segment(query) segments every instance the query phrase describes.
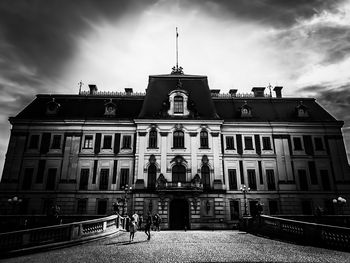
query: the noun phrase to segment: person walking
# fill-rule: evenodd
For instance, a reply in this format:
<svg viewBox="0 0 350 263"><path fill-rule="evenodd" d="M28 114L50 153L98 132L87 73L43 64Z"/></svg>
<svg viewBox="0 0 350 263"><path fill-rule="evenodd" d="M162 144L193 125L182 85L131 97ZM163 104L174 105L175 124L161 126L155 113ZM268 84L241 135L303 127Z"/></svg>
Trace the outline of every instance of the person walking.
<svg viewBox="0 0 350 263"><path fill-rule="evenodd" d="M146 220L145 228L145 232L147 236L147 240L150 240L151 239L151 235L150 230L151 232L151 227L153 223L151 212L148 212L148 216Z"/></svg>
<svg viewBox="0 0 350 263"><path fill-rule="evenodd" d="M155 231L160 231L160 226L162 219L158 213L155 215L155 221L154 219L155 223L154 221L155 228Z"/></svg>
<svg viewBox="0 0 350 263"><path fill-rule="evenodd" d="M132 242L134 238L135 233L137 230L137 225L134 218L132 216L129 224L130 238L129 242Z"/></svg>
<svg viewBox="0 0 350 263"><path fill-rule="evenodd" d="M138 228L141 230L142 229L143 217L142 215L139 215L139 223Z"/></svg>
<svg viewBox="0 0 350 263"><path fill-rule="evenodd" d="M136 212L131 216L134 218L136 225L138 225L139 221L139 216Z"/></svg>

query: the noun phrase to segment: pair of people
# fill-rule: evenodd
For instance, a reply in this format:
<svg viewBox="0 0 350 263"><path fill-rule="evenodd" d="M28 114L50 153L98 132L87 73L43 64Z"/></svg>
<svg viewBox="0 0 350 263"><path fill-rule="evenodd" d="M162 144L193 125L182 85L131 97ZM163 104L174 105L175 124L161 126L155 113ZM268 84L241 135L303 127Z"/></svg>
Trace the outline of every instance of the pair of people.
<svg viewBox="0 0 350 263"><path fill-rule="evenodd" d="M130 242L133 241L136 230L137 232L139 220L139 216L136 213L131 217L129 225L130 237ZM148 212L148 214L147 218L145 222L145 233L147 236L147 240L150 240L151 238L151 227L153 224L153 220L152 216L150 212ZM158 230L159 229L159 225L157 225ZM160 218L159 214L157 218ZM159 222L159 219L157 219L157 222Z"/></svg>

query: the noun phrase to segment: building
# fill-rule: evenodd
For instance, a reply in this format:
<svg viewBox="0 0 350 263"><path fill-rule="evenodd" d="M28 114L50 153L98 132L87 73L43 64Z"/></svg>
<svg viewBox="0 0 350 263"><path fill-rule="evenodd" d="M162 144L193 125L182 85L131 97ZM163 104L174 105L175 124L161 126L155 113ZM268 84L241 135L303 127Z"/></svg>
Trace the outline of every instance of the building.
<svg viewBox="0 0 350 263"><path fill-rule="evenodd" d="M209 89L206 76L185 75L180 68L174 67L171 74L150 76L146 93L134 93L131 88L121 92L98 92L96 85L89 85L90 90L76 95L39 95L16 116L10 118L12 129L0 189L2 213L9 212L8 199L16 195L23 200L13 212L43 214L54 204L60 205L63 214L108 214L119 208L119 212L159 213L163 219L164 228L177 229L186 226L191 229L206 228L228 228L237 223L243 214L257 214L257 204L262 203L264 214L313 214L316 207L321 207L327 213L340 213L339 208L331 200L340 196L346 199L350 197L350 174L341 131L343 122L337 120L311 98L286 98L282 96L282 87L274 87L275 94L265 94L265 87L254 87L251 94L240 95L233 89L227 94L220 94L220 90ZM242 190L245 184L247 191Z"/></svg>

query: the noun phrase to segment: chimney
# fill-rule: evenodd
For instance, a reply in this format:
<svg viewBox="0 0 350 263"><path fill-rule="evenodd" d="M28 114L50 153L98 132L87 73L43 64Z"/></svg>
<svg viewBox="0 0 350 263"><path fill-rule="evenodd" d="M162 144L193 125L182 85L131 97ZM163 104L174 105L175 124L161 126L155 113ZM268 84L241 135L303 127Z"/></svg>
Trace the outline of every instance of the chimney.
<svg viewBox="0 0 350 263"><path fill-rule="evenodd" d="M212 96L215 97L217 97L220 92L220 89L211 89L210 91Z"/></svg>
<svg viewBox="0 0 350 263"><path fill-rule="evenodd" d="M235 89L230 89L229 92L230 95L231 93L231 97L236 97L237 91L239 90Z"/></svg>
<svg viewBox="0 0 350 263"><path fill-rule="evenodd" d="M125 88L125 93L126 91L127 95L131 95L129 94L133 93L133 89L131 88Z"/></svg>
<svg viewBox="0 0 350 263"><path fill-rule="evenodd" d="M283 87L284 86L275 86L273 90L274 90L276 94L276 98L282 98L282 94L281 91Z"/></svg>
<svg viewBox="0 0 350 263"><path fill-rule="evenodd" d="M254 97L264 97L264 93L265 87L253 87L252 90L253 94L254 92Z"/></svg>
<svg viewBox="0 0 350 263"><path fill-rule="evenodd" d="M90 84L88 85L90 90L90 95L92 95L96 94L98 89L97 90L97 86L93 84Z"/></svg>

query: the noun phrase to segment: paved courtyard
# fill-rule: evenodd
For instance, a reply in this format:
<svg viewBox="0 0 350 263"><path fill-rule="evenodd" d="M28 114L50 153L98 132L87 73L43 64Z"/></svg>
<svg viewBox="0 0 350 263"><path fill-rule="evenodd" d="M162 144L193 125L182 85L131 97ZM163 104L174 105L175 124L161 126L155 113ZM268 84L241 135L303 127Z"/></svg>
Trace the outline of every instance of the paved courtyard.
<svg viewBox="0 0 350 263"><path fill-rule="evenodd" d="M258 237L238 231L166 231L162 232L152 232L152 240L146 241L146 235L142 232L137 232L133 243L129 243L129 233L122 232L117 235L110 238L73 247L66 248L1 260L0 262L23 262L27 263L32 262L48 262L52 263L57 262L129 262L246 262L350 262L350 253L336 251L319 248L290 244Z"/></svg>

